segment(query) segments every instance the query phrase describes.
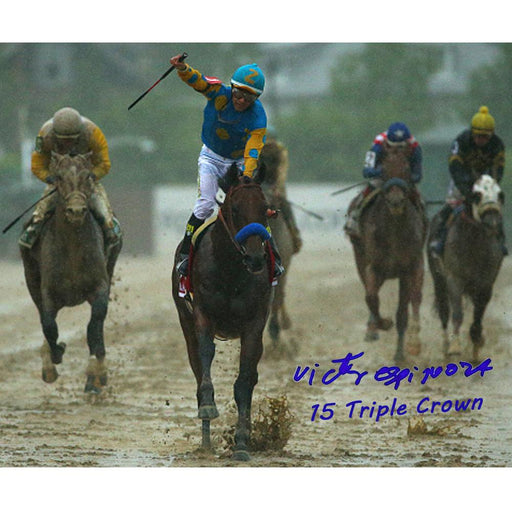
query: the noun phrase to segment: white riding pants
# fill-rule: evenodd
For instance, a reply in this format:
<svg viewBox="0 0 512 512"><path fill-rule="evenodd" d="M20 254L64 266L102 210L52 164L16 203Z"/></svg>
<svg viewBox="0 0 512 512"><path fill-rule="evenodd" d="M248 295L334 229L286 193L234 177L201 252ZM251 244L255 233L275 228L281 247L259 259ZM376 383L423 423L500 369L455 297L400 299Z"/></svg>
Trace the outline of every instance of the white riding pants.
<svg viewBox="0 0 512 512"><path fill-rule="evenodd" d="M198 160L198 196L193 211L194 214L197 219L204 220L212 215L216 206L216 196L218 189L218 179L224 177L233 163L236 163L241 173L244 159L231 159L223 157L215 153L203 144Z"/></svg>

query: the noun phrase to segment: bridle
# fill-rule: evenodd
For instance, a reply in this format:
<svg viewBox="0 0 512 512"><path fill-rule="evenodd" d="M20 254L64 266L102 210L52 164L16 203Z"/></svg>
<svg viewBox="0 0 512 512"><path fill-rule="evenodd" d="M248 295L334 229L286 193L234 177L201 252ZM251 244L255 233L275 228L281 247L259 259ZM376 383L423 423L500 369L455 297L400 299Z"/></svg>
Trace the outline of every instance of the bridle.
<svg viewBox="0 0 512 512"><path fill-rule="evenodd" d="M247 250L244 245L237 241L233 233L236 231L233 220L232 213L228 219L226 219L222 211L222 204L218 211L218 217L221 221L229 238L237 253L241 255L243 259L247 254ZM255 187L259 187L259 185L255 183L242 183L229 189L226 198L232 201L232 198L235 193L243 188ZM267 209L267 218L277 213L274 210ZM231 210L231 203L230 205L230 212Z"/></svg>
<svg viewBox="0 0 512 512"><path fill-rule="evenodd" d="M243 257L248 253L244 245L240 244L235 238L233 234L236 230L234 225L233 218L231 210L231 203L230 205L230 210L231 214L229 218L229 226L222 211L222 205L220 206L218 211L218 215L226 231L230 240L238 253ZM232 201L232 198L235 193L243 188L255 187L259 185L252 183L240 183L239 185L230 188L227 193L226 198Z"/></svg>

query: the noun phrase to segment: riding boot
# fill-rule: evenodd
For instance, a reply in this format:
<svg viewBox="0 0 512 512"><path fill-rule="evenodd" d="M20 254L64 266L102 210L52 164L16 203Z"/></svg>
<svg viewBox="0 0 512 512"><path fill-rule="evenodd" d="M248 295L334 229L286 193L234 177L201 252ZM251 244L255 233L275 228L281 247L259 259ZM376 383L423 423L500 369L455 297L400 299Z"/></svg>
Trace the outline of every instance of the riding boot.
<svg viewBox="0 0 512 512"><path fill-rule="evenodd" d="M122 233L121 229L120 224L116 217L112 216L111 222L105 222L102 226L103 231L107 247L110 249L120 243L122 237Z"/></svg>
<svg viewBox="0 0 512 512"><path fill-rule="evenodd" d="M204 223L204 219L198 219L193 213L189 219L186 228L185 234L183 239L181 243L181 247L178 256L178 260L176 264L176 269L178 273L182 276L186 276L188 272L188 266L189 254L193 235L198 228Z"/></svg>
<svg viewBox="0 0 512 512"><path fill-rule="evenodd" d="M43 224L43 219L38 219L34 216L33 216L21 235L18 241L18 245L31 249L38 238L40 234Z"/></svg>
<svg viewBox="0 0 512 512"><path fill-rule="evenodd" d="M278 277L283 274L285 270L283 266L282 265L282 260L275 241L274 237L271 236L269 240L270 245L274 256L274 277Z"/></svg>
<svg viewBox="0 0 512 512"><path fill-rule="evenodd" d="M121 242L122 234L119 222L115 217L104 187L99 183L94 183L94 191L89 201L89 205L91 212L102 228L105 241L105 248L107 253L115 246Z"/></svg>
<svg viewBox="0 0 512 512"><path fill-rule="evenodd" d="M363 201L365 197L364 193L359 193L353 200L351 204L347 213L347 219L344 228L345 233L350 237L358 238L361 236L359 222L362 210Z"/></svg>
<svg viewBox="0 0 512 512"><path fill-rule="evenodd" d="M445 204L439 213L439 223L433 238L429 244L429 248L432 253L437 256L442 256L448 230L447 225L448 220L452 212L452 208L449 204Z"/></svg>

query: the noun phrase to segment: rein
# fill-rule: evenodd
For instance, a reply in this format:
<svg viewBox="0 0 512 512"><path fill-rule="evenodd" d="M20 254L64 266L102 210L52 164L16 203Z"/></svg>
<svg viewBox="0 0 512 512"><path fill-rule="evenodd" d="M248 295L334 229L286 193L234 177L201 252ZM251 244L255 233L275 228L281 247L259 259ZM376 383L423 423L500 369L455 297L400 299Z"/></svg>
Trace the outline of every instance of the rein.
<svg viewBox="0 0 512 512"><path fill-rule="evenodd" d="M241 256L245 256L246 252L245 248L237 242L233 236L224 216L221 209L219 209L218 214L218 216L222 222L229 237L236 250Z"/></svg>
<svg viewBox="0 0 512 512"><path fill-rule="evenodd" d="M236 235L233 235L233 231L235 231L234 226L231 219L231 229L228 223L222 212L222 208L219 208L218 215L235 249L242 257L246 256L247 252L243 244L240 244L236 238ZM228 192L226 199L229 198L231 199L234 193L242 188L252 187L259 186L253 183L245 184L243 183L239 185L230 189Z"/></svg>

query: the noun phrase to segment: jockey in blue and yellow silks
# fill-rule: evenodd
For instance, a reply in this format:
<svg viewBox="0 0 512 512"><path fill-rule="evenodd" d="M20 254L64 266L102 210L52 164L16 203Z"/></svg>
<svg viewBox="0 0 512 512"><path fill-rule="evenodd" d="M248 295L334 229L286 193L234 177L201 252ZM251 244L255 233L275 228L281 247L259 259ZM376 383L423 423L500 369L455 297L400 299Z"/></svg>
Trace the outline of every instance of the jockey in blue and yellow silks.
<svg viewBox="0 0 512 512"><path fill-rule="evenodd" d="M225 158L236 160L243 158L242 168L245 175L251 177L256 166L260 152L264 145L267 121L265 110L259 99L249 98L253 105L242 111L237 110L232 99L232 87L228 87L216 78L206 77L188 65L183 71L179 70L179 75L183 81L205 96L208 101L204 109L204 114L202 130L202 142L212 151ZM242 67L247 69L246 76L250 78L252 74L257 73L262 78L261 70L255 65ZM261 94L263 91L254 87L250 89L241 82L238 86L242 91L246 90L250 94ZM260 80L260 87L265 83Z"/></svg>
<svg viewBox="0 0 512 512"><path fill-rule="evenodd" d="M215 200L218 189L218 179L224 177L232 163L236 163L242 174L252 177L265 142L267 119L263 105L258 98L263 92L266 78L257 64L248 64L237 69L232 76L229 87L216 78L206 76L180 60L179 55L170 59L171 64L175 66L181 79L188 85L205 96L207 103L204 109L201 139L203 143L198 160L199 174L199 192L193 212L187 224L184 238L181 245L180 254L177 264L177 271L182 275L186 275L188 268L188 259L192 236L197 229L214 211L216 204ZM280 264L277 250L275 275L279 275L284 270Z"/></svg>

